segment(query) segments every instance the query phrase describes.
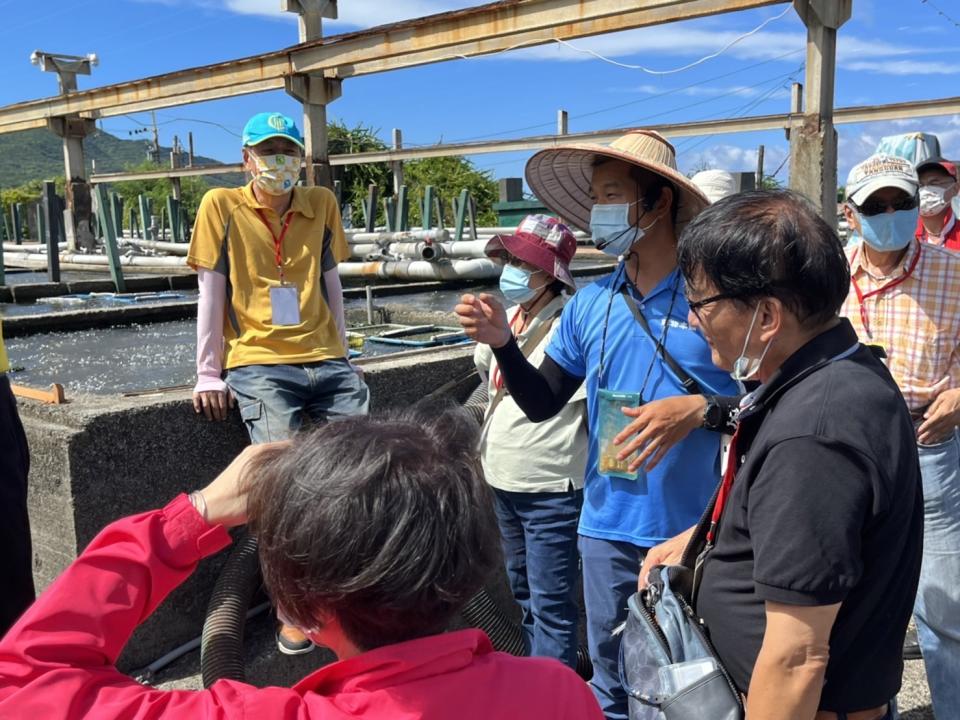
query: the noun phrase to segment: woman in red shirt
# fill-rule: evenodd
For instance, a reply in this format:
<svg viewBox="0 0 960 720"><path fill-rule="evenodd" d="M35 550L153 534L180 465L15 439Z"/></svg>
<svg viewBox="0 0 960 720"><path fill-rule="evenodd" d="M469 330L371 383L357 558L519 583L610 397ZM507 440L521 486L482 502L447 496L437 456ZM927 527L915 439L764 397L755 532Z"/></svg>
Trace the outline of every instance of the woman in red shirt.
<svg viewBox="0 0 960 720"><path fill-rule="evenodd" d="M249 447L206 489L173 499L165 508L120 520L107 527L21 618L0 643L0 718L41 718L45 720L272 719L366 718L461 720L548 717L575 720L602 720L592 693L573 671L551 659L517 658L494 651L484 632L472 629L443 633L449 622L499 563L497 530L490 493L475 459L476 428L462 410L433 408L382 418L353 418L325 425L288 443ZM223 679L205 691L163 691L144 686L116 670L114 663L136 626L206 557L230 544L227 528L248 522L258 538L265 586L284 617L316 643L330 648L340 658L290 688L259 688Z"/></svg>

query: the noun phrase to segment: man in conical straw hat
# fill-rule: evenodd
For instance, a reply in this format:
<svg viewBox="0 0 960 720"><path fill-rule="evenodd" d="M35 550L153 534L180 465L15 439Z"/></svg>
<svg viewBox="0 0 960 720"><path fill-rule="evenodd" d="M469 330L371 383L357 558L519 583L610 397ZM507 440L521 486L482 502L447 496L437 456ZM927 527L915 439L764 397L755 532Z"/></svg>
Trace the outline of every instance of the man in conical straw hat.
<svg viewBox="0 0 960 720"><path fill-rule="evenodd" d="M677 168L673 146L658 133L637 129L608 145L577 145L547 149L534 155L526 165L527 182L540 200L569 223L592 233L594 245L619 260L613 273L579 290L563 311L560 323L538 369L527 361L513 339L502 305L490 295L465 295L456 310L469 335L492 347L510 394L531 420L540 421L556 414L585 380L587 391L590 441L579 534L590 654L594 665L593 689L608 719L627 718L627 699L618 677L618 637L611 633L626 617L628 596L636 590L639 570L646 550L695 525L718 482L719 432L726 424L726 410L711 396L736 394L737 388L728 375L713 365L708 342L688 325L683 279L677 268L676 245L678 233L709 201Z"/></svg>

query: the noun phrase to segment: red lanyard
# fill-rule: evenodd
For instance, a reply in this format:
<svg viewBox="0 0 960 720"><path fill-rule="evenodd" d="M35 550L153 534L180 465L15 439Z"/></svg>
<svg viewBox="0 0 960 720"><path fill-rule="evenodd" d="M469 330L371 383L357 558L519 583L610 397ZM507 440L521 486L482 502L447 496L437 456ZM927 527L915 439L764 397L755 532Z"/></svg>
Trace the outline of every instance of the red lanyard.
<svg viewBox="0 0 960 720"><path fill-rule="evenodd" d="M259 217L270 233L274 241L275 249L275 260L281 283L284 284L282 244L293 217L293 212L288 212L281 229L279 236L275 235L270 223L262 209L258 208L256 210Z"/></svg>
<svg viewBox="0 0 960 720"><path fill-rule="evenodd" d="M879 295L901 284L911 277L916 268L919 261L922 248L918 245L910 264L903 275L874 290L863 293L855 277L851 276L851 279L858 301L861 320L863 327L869 338L873 337L869 324L869 319L867 310L864 301L869 298ZM850 264L852 266L859 248L851 256Z"/></svg>
<svg viewBox="0 0 960 720"><path fill-rule="evenodd" d="M498 366L493 369L492 376L492 382L494 387L498 390L502 389L504 382ZM511 320L509 324L512 333L516 337L517 331L514 326L517 320L521 318L523 311L521 307L518 307L517 312Z"/></svg>
<svg viewBox="0 0 960 720"><path fill-rule="evenodd" d="M731 440L726 467L714 506L710 525L707 532L706 539L709 546L714 545L716 531L722 514L731 492L733 482L737 472L737 444L740 428L738 427Z"/></svg>

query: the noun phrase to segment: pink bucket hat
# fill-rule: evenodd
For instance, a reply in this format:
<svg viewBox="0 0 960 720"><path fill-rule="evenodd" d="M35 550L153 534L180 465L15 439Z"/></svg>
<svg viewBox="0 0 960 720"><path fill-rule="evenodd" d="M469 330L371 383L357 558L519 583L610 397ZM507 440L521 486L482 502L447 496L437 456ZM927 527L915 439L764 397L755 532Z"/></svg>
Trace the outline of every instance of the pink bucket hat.
<svg viewBox="0 0 960 720"><path fill-rule="evenodd" d="M529 215L523 219L514 234L494 236L485 247L485 254L493 259L504 261L505 252L544 271L576 291L576 287L569 265L575 254L577 245L575 237L568 227L554 217L543 215Z"/></svg>

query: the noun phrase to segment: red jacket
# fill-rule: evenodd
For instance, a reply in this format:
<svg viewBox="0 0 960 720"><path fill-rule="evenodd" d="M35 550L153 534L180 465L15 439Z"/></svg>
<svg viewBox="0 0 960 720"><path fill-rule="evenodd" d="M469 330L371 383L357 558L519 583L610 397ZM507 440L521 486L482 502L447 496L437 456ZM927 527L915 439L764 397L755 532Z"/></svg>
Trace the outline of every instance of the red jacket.
<svg viewBox="0 0 960 720"><path fill-rule="evenodd" d="M117 657L133 631L171 591L191 574L200 559L229 545L230 539L224 528L207 525L183 495L163 509L130 517L110 524L40 598L0 642L0 720L129 720L308 719L484 720L544 718L578 720L602 720L602 713L586 684L568 668L553 660L515 657L494 651L484 632L464 630L383 647L319 669L292 688L257 688L243 683L221 680L205 691L164 691L142 686L113 667Z"/></svg>
<svg viewBox="0 0 960 720"><path fill-rule="evenodd" d="M944 227L939 238L931 238L928 234L923 223L922 217L919 219L916 231L916 238L923 242L928 242L941 245L952 251L960 251L960 224L957 220L951 208L947 213L944 222Z"/></svg>

